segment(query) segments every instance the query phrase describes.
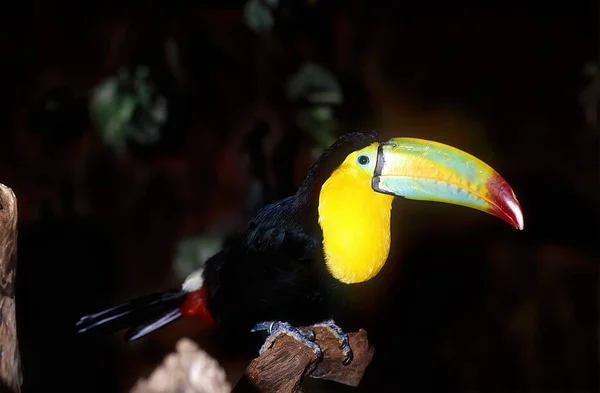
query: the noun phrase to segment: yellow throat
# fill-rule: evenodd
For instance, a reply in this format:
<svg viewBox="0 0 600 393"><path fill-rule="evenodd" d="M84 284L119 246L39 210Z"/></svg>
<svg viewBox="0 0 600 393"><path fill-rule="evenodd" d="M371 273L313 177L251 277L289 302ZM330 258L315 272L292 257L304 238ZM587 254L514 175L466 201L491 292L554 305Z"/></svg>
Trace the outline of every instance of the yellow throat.
<svg viewBox="0 0 600 393"><path fill-rule="evenodd" d="M321 188L318 207L319 221L323 234L323 245L326 265L333 277L342 282L348 284L364 282L374 277L381 269L388 258L390 247L390 219L393 196L375 192L371 186L371 175L355 165L358 152L349 155L342 165L334 171Z"/></svg>

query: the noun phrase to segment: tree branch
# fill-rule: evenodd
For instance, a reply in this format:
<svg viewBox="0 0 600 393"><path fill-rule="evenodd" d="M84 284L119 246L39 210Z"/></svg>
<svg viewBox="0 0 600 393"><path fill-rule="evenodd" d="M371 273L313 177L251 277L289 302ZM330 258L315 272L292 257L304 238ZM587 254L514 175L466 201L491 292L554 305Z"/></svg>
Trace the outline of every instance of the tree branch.
<svg viewBox="0 0 600 393"><path fill-rule="evenodd" d="M10 188L0 184L0 388L2 392L20 393L22 378L17 337L15 307L16 252L17 230L17 203L15 195Z"/></svg>
<svg viewBox="0 0 600 393"><path fill-rule="evenodd" d="M302 391L302 384L304 379L307 375L312 378L330 380L350 386L358 386L368 365L372 360L374 349L369 343L366 331L362 329L358 332L349 334L350 344L354 353L354 359L347 367L342 364L344 357L341 351L337 340L329 330L323 327L309 327L315 334L316 343L322 348L324 356L322 362L317 362L316 356L311 349L294 339L286 335L279 336L271 347L260 356L252 361L246 370L244 377L236 386L232 392L237 393L255 391L262 393L297 393Z"/></svg>
<svg viewBox="0 0 600 393"><path fill-rule="evenodd" d="M366 331L362 330L348 335L354 355L353 361L347 367L342 364L344 358L337 340L329 330L323 327L310 327L315 333L316 342L322 348L324 357L321 362L317 362L316 355L305 345L286 335L282 335L276 339L272 347L251 362L242 378L232 390L226 379L225 372L218 363L189 339L181 339L177 344L177 351L167 356L161 365L157 367L147 379L141 378L129 393L252 393L298 393L302 391L302 386L305 377L329 380L351 386L358 386L368 365L372 361L374 350L369 344Z"/></svg>

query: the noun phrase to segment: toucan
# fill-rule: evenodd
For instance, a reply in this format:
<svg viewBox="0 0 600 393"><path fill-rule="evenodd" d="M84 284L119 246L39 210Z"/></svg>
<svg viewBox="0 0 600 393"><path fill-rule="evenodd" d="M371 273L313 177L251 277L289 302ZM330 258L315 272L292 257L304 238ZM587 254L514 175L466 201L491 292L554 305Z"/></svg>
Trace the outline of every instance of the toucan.
<svg viewBox="0 0 600 393"><path fill-rule="evenodd" d="M500 218L519 230L524 228L524 218L518 200L509 184L490 166L470 154L445 144L416 138L400 137L379 142L375 132L354 132L344 134L335 141L310 168L295 194L265 206L256 213L242 237L224 248L186 278L181 287L147 295L83 317L76 324L77 332L82 333L103 328L113 331L126 329L125 340L133 341L182 317L195 318L203 323L217 326L232 335L261 333L261 353L271 346L277 335L287 334L308 346L321 358L322 352L314 340L314 333L305 326L326 326L337 337L344 355L344 365L352 362L352 349L344 329L336 323L336 313L345 293L355 285L373 279L381 270L388 258L391 244L391 217L393 202L396 197L417 200L443 202L479 210Z"/></svg>

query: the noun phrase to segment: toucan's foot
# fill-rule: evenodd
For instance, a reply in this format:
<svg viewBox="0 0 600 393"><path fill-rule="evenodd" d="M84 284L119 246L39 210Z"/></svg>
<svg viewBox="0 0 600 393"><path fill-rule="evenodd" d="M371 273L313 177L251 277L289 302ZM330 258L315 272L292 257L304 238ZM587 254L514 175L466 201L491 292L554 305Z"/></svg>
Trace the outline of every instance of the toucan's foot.
<svg viewBox="0 0 600 393"><path fill-rule="evenodd" d="M276 321L270 321L268 322L261 322L256 324L251 330L251 332L264 331L268 332L268 336L264 343L260 349L258 354L262 354L264 351L272 346L276 338L282 334L285 334L299 341L310 348L317 356L318 360L321 360L323 355L320 346L314 342L315 338L314 332L307 330L295 328L286 322Z"/></svg>
<svg viewBox="0 0 600 393"><path fill-rule="evenodd" d="M347 334L337 325L333 319L330 319L314 325L312 326L320 326L328 328L332 333L338 340L340 345L340 349L343 353L345 357L342 363L344 365L348 365L353 359L353 352L350 346L349 342L349 338Z"/></svg>

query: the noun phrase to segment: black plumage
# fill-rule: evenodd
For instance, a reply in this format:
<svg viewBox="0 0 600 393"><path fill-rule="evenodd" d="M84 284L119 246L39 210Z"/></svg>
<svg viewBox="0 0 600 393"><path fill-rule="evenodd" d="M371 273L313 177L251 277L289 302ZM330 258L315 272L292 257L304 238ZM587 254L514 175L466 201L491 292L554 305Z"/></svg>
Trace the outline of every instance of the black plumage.
<svg viewBox="0 0 600 393"><path fill-rule="evenodd" d="M320 189L323 183L351 152L365 147L376 141L376 133L349 133L340 137L319 159L311 168L295 194L262 208L251 221L243 237L208 260L203 268L203 286L208 292L207 302L210 313L218 322L222 330L240 337L248 334L255 323L263 321L285 321L294 326L308 325L320 322L332 317L339 298L335 292L343 289L344 285L337 281L327 272L322 247L322 233L318 223L318 200ZM163 325L166 320L173 317L173 311L183 303L185 297L176 297L177 290L172 290L170 295L165 295L166 309L156 303L156 296L125 303L102 314L95 314L81 319L78 325L80 332L101 325L110 325L114 328L123 328L122 322L137 322L126 335L129 339L140 337L139 332L147 333ZM142 324L139 319L147 318Z"/></svg>

